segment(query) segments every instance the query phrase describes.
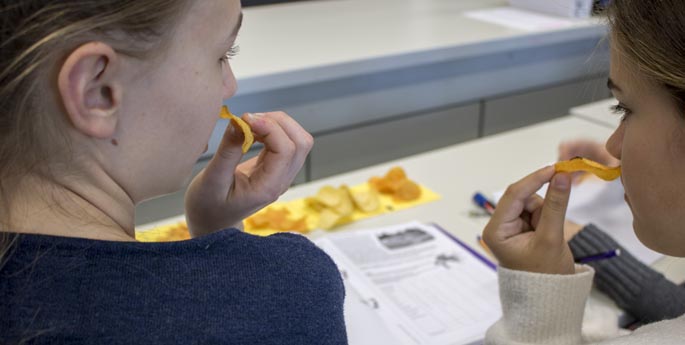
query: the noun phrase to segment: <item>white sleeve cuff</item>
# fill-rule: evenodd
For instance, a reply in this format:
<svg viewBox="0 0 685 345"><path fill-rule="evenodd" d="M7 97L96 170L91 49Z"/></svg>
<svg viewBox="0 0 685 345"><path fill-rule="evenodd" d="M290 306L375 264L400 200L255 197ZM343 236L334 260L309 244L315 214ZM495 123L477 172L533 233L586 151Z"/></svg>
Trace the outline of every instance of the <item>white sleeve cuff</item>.
<svg viewBox="0 0 685 345"><path fill-rule="evenodd" d="M587 298L591 289L594 271L591 267L583 265L576 265L576 273L571 275L561 275L543 274L512 270L498 267L500 295L503 313L503 318L488 331L488 337L503 338L512 342L558 344L567 343L580 344L583 315Z"/></svg>

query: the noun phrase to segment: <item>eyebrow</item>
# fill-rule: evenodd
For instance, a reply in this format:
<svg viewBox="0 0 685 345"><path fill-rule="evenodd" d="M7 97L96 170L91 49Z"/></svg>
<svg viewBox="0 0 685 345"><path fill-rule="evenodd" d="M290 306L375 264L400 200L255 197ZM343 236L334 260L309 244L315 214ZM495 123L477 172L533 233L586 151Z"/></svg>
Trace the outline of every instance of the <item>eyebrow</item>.
<svg viewBox="0 0 685 345"><path fill-rule="evenodd" d="M611 78L608 78L607 83L607 88L608 88L613 91L622 92L621 88L617 86Z"/></svg>

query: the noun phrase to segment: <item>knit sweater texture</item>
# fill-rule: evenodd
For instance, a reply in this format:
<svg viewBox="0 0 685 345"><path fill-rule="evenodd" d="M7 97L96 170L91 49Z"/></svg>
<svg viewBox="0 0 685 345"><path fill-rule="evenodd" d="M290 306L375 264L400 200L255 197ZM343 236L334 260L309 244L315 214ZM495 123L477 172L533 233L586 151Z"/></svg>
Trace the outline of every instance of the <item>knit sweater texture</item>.
<svg viewBox="0 0 685 345"><path fill-rule="evenodd" d="M21 235L0 272L0 344L294 344L347 344L343 313L344 287L338 270L330 257L301 235L281 234L264 237L253 236L234 229L228 229L187 241L160 243L115 242L37 235Z"/></svg>
<svg viewBox="0 0 685 345"><path fill-rule="evenodd" d="M577 266L575 275L556 275L535 273L498 268L498 277L503 315L501 319L488 329L484 343L497 345L552 344L557 345L588 344L581 333L583 314L592 283L594 271L590 266ZM666 345L685 344L685 316L674 319L662 321L643 326L631 334L603 341L595 344L610 345L618 344L629 345L650 345L655 344Z"/></svg>

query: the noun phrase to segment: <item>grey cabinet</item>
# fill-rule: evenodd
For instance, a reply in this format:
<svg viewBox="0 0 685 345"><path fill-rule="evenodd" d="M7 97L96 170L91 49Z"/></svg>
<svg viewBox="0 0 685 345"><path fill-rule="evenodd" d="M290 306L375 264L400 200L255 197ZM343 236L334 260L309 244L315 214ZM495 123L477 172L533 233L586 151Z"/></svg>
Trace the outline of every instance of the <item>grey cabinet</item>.
<svg viewBox="0 0 685 345"><path fill-rule="evenodd" d="M486 100L483 104L483 123L482 134L485 136L521 127L553 118L568 115L571 107L607 98L611 95L606 86L607 77L598 77L592 79L588 79L534 90Z"/></svg>
<svg viewBox="0 0 685 345"><path fill-rule="evenodd" d="M316 179L359 168L407 156L477 138L478 134L479 108L478 104L473 104L418 114L414 114L386 121L340 131L316 137L314 147L310 155L310 179Z"/></svg>

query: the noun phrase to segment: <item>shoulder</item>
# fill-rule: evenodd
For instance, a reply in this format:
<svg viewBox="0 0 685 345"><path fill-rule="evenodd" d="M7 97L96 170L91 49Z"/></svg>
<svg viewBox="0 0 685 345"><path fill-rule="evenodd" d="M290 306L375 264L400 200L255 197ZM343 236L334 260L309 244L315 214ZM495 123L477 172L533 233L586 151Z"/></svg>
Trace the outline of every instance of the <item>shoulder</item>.
<svg viewBox="0 0 685 345"><path fill-rule="evenodd" d="M290 282L298 281L320 287L325 286L342 289L342 282L338 268L330 257L307 238L301 235L289 233L280 233L265 237L253 235L235 230L225 230L219 233L211 235L206 238L199 238L199 242L194 247L205 253L197 259L201 261L209 260L223 262L223 265L216 265L230 271L241 271L245 274L253 274L261 280L271 279L276 280L285 279Z"/></svg>
<svg viewBox="0 0 685 345"><path fill-rule="evenodd" d="M313 259L318 264L323 264L335 265L329 256L306 237L298 234L288 233L280 233L265 237L252 237L257 239L259 245L271 250L263 254L270 256L286 256L293 260L303 264L311 263Z"/></svg>
<svg viewBox="0 0 685 345"><path fill-rule="evenodd" d="M294 278L304 273L303 279L308 277L319 282L326 282L338 284L342 284L339 271L337 266L327 254L307 238L301 235L289 233L280 233L265 237L254 236L247 234L240 235L254 250L260 260L263 260L266 266L283 274L287 274Z"/></svg>
<svg viewBox="0 0 685 345"><path fill-rule="evenodd" d="M345 343L344 309L345 289L340 272L331 258L322 250L304 236L285 233L262 237L242 233L237 236L245 245L246 257L240 258L242 262L240 272L244 277L251 275L250 283L246 290L251 292L240 299L254 301L248 314L266 315L272 325L288 325L287 338L292 338L290 343L311 343L315 337L319 343ZM293 320L297 320L296 325L292 324ZM264 307L265 300L269 307Z"/></svg>
<svg viewBox="0 0 685 345"><path fill-rule="evenodd" d="M182 339L206 339L215 336L231 343L274 343L272 339L290 339L297 335L310 336L306 339L280 342L284 344L312 343L311 335L333 334L335 339L345 339L343 310L344 288L337 268L330 258L305 237L291 234L282 234L266 237L252 236L232 228L192 240L162 243L114 243L86 240L26 236L0 272L0 294L11 296L0 303L0 315L11 309L15 320L33 320L38 310L42 317L34 322L48 328L58 328L57 336L75 330L92 335L103 330L124 339L142 323L130 318L130 310L140 311L139 315L160 315L147 318L144 323L169 336L178 336ZM164 305L163 317L159 312L158 305ZM172 326L184 323L183 329Z"/></svg>

